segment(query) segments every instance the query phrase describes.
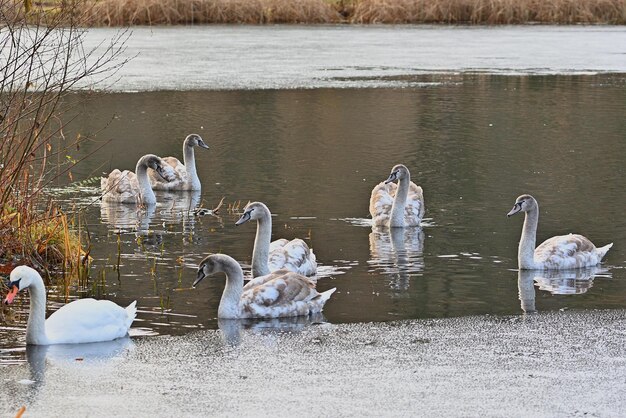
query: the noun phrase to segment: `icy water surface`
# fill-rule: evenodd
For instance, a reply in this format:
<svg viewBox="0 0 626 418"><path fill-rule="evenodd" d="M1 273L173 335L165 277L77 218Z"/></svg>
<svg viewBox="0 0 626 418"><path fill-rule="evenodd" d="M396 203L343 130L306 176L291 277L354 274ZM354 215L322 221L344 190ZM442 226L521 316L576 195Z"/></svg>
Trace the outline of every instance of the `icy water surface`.
<svg viewBox="0 0 626 418"><path fill-rule="evenodd" d="M74 290L73 297L90 295L124 304L138 299L139 313L133 334L182 334L198 328L217 328L216 312L224 281L221 277L204 280L197 289L191 289L198 262L208 253L225 252L248 266L256 227L249 223L235 228L239 208L252 199L265 202L274 213L274 238L303 237L314 250L321 265L318 289L338 288L320 319L335 323L488 314L498 315L564 309L624 308L626 303L626 236L624 180L626 153L626 79L621 75L546 75L518 76L461 74L428 76L431 83L406 88L155 92L76 95L69 100L83 101L84 114L65 135L97 133L94 141L83 145L77 157L85 156L109 141L72 172L74 179L91 179L114 168L132 168L144 152L181 157L181 142L187 133L199 132L211 149L195 151L203 193L161 193L155 211L141 212L130 206L100 204L93 187L54 194L68 209L79 208L91 235L93 263L90 283ZM555 234L582 233L599 245L615 242L602 269L528 277L515 271L517 246L523 217L505 218L517 196L524 192L535 195L541 208L538 242ZM371 188L388 177L390 168L401 161L410 168L413 180L424 188L427 211L423 228L400 231L373 231L368 225L368 204ZM7 363L22 360L28 298L23 294L0 323L0 361ZM224 197L224 205L218 216L195 217L187 211L199 204L212 208ZM54 290L49 296L49 312L65 303Z"/></svg>
<svg viewBox="0 0 626 418"><path fill-rule="evenodd" d="M428 81L407 79L403 77L437 73L480 72L514 74L580 74L614 72L626 73L626 28L622 26L469 26L387 25L375 26L342 25L316 26L297 25L259 26L233 25L206 25L186 27L133 28L121 57L132 59L121 68L114 77L107 80L106 86L117 91L302 88L389 87L427 85ZM84 40L87 49L107 45L118 29L89 29Z"/></svg>

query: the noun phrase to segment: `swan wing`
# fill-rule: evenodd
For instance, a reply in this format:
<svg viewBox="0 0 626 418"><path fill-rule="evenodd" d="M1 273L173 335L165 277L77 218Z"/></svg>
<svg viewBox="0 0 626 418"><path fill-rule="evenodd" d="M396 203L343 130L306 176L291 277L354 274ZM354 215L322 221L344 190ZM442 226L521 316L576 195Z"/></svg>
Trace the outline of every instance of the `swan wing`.
<svg viewBox="0 0 626 418"><path fill-rule="evenodd" d="M148 171L151 187L156 190L167 190L180 189L184 184L188 182L188 174L185 165L176 158L174 157L166 157L161 159L166 163L163 168L164 178L150 168Z"/></svg>
<svg viewBox="0 0 626 418"><path fill-rule="evenodd" d="M120 171L119 169L115 169L105 178L101 178L101 190L103 194L103 200L108 202L131 203L138 201L139 197L139 187L137 178L134 172L128 170Z"/></svg>
<svg viewBox="0 0 626 418"><path fill-rule="evenodd" d="M382 182L374 187L371 193L369 209L374 225L381 226L388 225L394 198L396 193L397 187L396 183L387 183Z"/></svg>
<svg viewBox="0 0 626 418"><path fill-rule="evenodd" d="M550 238L537 247L534 254L535 262L540 263L546 268L551 269L560 269L577 268L596 265L602 260L598 253L594 244L584 236L576 234L568 234L570 235L557 236Z"/></svg>
<svg viewBox="0 0 626 418"><path fill-rule="evenodd" d="M136 312L133 304L126 309L108 300L80 299L64 306L52 314L45 322L46 333L51 343L57 344L74 343L82 343L108 341L126 336Z"/></svg>
<svg viewBox="0 0 626 418"><path fill-rule="evenodd" d="M283 238L271 242L270 245L269 250L270 254L273 251L278 250L282 248L289 243L289 240Z"/></svg>
<svg viewBox="0 0 626 418"><path fill-rule="evenodd" d="M313 312L319 312L332 293L325 292L323 297L315 288L315 283L300 274L286 270L279 270L268 275L255 278L257 285L244 291L241 298L242 311L249 317L265 317L263 318L307 315Z"/></svg>
<svg viewBox="0 0 626 418"><path fill-rule="evenodd" d="M270 271L275 271L281 269L286 269L307 276L316 274L317 268L316 257L313 252L302 239L296 239L289 241L285 239L281 239L271 243L268 264Z"/></svg>
<svg viewBox="0 0 626 418"><path fill-rule="evenodd" d="M410 181L409 189L405 209L405 224L408 226L419 226L425 212L425 208L422 188L414 183Z"/></svg>

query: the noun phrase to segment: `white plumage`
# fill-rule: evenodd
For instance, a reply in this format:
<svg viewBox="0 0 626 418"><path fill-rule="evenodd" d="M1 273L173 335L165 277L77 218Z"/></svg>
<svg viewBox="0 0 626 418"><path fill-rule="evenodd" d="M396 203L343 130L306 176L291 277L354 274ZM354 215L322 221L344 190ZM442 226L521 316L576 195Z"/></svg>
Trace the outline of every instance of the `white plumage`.
<svg viewBox="0 0 626 418"><path fill-rule="evenodd" d="M19 291L29 287L31 301L29 317L26 334L26 344L43 345L85 343L109 341L126 336L130 327L136 316L136 301L124 308L110 301L105 300L83 299L72 302L62 307L45 320L46 292L42 278L36 270L26 266L18 266L10 274L9 288L10 292L4 300L5 305L11 303Z"/></svg>
<svg viewBox="0 0 626 418"><path fill-rule="evenodd" d="M198 270L198 276L194 283L194 287L206 277L212 274L222 272L226 273L226 284L218 310L218 317L228 319L251 318L269 318L299 316L322 312L325 304L337 288L320 293L315 289L315 283L306 277L291 271L281 270L255 278L243 286L243 272L240 266L232 257L221 254L214 254L205 258L200 264Z"/></svg>
<svg viewBox="0 0 626 418"><path fill-rule="evenodd" d="M115 169L106 177L101 178L101 188L103 195L103 201L111 203L122 203L127 204L142 203L146 205L152 205L156 204L156 197L150 185L147 170L149 167L165 178L171 178L171 174L168 175L165 169L165 162L160 158L152 154L148 154L143 156L138 160L135 173L128 170L120 171L119 169Z"/></svg>
<svg viewBox="0 0 626 418"><path fill-rule="evenodd" d="M257 220L257 229L252 258L252 271L253 277L262 276L280 269L286 269L307 276L315 275L317 270L316 258L313 252L302 239L294 239L290 241L286 239L281 239L271 242L272 221L270 212L266 205L260 202L254 202L249 204L244 208L244 212L235 225L239 225L251 220Z"/></svg>
<svg viewBox="0 0 626 418"><path fill-rule="evenodd" d="M174 157L164 157L163 160L166 163L164 169L166 176L160 176L153 171L149 172L150 181L151 185L154 190L201 190L201 185L196 168L194 151L194 147L198 146L206 149L210 148L204 142L200 136L196 134L190 134L185 139L183 143L183 154L184 164Z"/></svg>
<svg viewBox="0 0 626 418"><path fill-rule="evenodd" d="M410 181L410 173L407 167L400 163L392 168L391 173L386 181L380 183L372 190L369 209L371 214L374 226L383 227L410 227L419 226L425 211L424 201L422 188L414 183ZM397 178L398 184L393 183Z"/></svg>
<svg viewBox="0 0 626 418"><path fill-rule="evenodd" d="M518 251L518 268L523 269L571 269L598 265L613 244L611 243L602 247L598 248L588 239L581 235L573 234L551 237L535 248L538 222L539 210L537 201L531 195L522 195L517 198L514 207L506 216L511 216L520 212L525 212L525 219Z"/></svg>

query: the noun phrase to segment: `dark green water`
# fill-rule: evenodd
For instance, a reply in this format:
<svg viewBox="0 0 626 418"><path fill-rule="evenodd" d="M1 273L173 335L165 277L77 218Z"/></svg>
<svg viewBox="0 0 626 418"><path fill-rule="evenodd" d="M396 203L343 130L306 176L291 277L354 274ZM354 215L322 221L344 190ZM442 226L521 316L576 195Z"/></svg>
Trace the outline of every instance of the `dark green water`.
<svg viewBox="0 0 626 418"><path fill-rule="evenodd" d="M161 92L106 94L73 97L78 101L88 98L68 134L96 135L94 141L83 145L77 157L88 155L105 141L111 141L72 172L74 179L88 179L115 168L132 169L142 153L181 157L181 142L188 133L200 133L211 149L195 151L203 188L201 196L177 194L163 195L155 213L138 215L134 208L99 204L89 192L59 196L66 206L83 208L93 244L92 282L75 294L106 297L124 305L137 298L140 314L135 326L163 334L179 334L201 327L217 327L216 314L224 278L206 279L198 289L190 289L197 263L208 253L223 252L249 265L255 230L253 225L234 226L239 214L226 211L228 204L257 200L265 202L274 214L274 238L306 238L323 268L318 289L338 288L323 313L328 322L356 322L487 314L504 315L521 313L515 258L523 217L505 218L518 195L530 192L541 205L538 243L551 236L573 232L588 236L597 245L615 242L596 277L550 276L534 286L536 310L626 308L626 235L624 177L626 162L626 77L619 75L549 76L446 75L423 88ZM422 230L397 234L375 233L366 225L370 191L396 163L403 163L411 169L412 180L424 188L428 220ZM23 346L28 298L21 296L16 315L0 323L1 357L8 360L23 355L10 350ZM192 218L180 210L199 201L210 208L224 197L226 203L219 217ZM117 273L118 235L121 243L121 269ZM60 307L59 298L51 294L50 310Z"/></svg>

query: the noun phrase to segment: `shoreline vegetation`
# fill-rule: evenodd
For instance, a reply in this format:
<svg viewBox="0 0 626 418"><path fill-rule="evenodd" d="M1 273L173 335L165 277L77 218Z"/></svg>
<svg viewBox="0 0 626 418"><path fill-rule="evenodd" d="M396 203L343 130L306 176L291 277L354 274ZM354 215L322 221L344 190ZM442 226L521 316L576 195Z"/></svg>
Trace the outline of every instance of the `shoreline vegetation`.
<svg viewBox="0 0 626 418"><path fill-rule="evenodd" d="M66 298L72 279L85 280L89 274L90 244L88 232L81 223L79 213L67 214L53 199L48 192L58 179L67 176L72 181L72 168L79 162L71 156L89 138L78 135L74 138L66 137L64 133L70 122L63 122L63 115L73 109L63 101L74 86L95 74L112 74L117 65L122 65L125 61L118 58L124 41L123 34L113 39L101 56L82 47L83 31L77 30L81 18L77 3L65 2L52 12L34 4L29 0L0 0L0 44L2 59L0 73L0 275L8 275L15 266L24 264L37 268L49 282L52 276L64 279L63 288Z"/></svg>
<svg viewBox="0 0 626 418"><path fill-rule="evenodd" d="M214 24L457 24L492 25L515 24L602 24L621 25L626 24L626 0L401 0L88 0L80 2L81 13L84 17L83 24L87 26L169 25ZM32 11L54 12L67 2L58 0L48 0L40 3L32 3Z"/></svg>

